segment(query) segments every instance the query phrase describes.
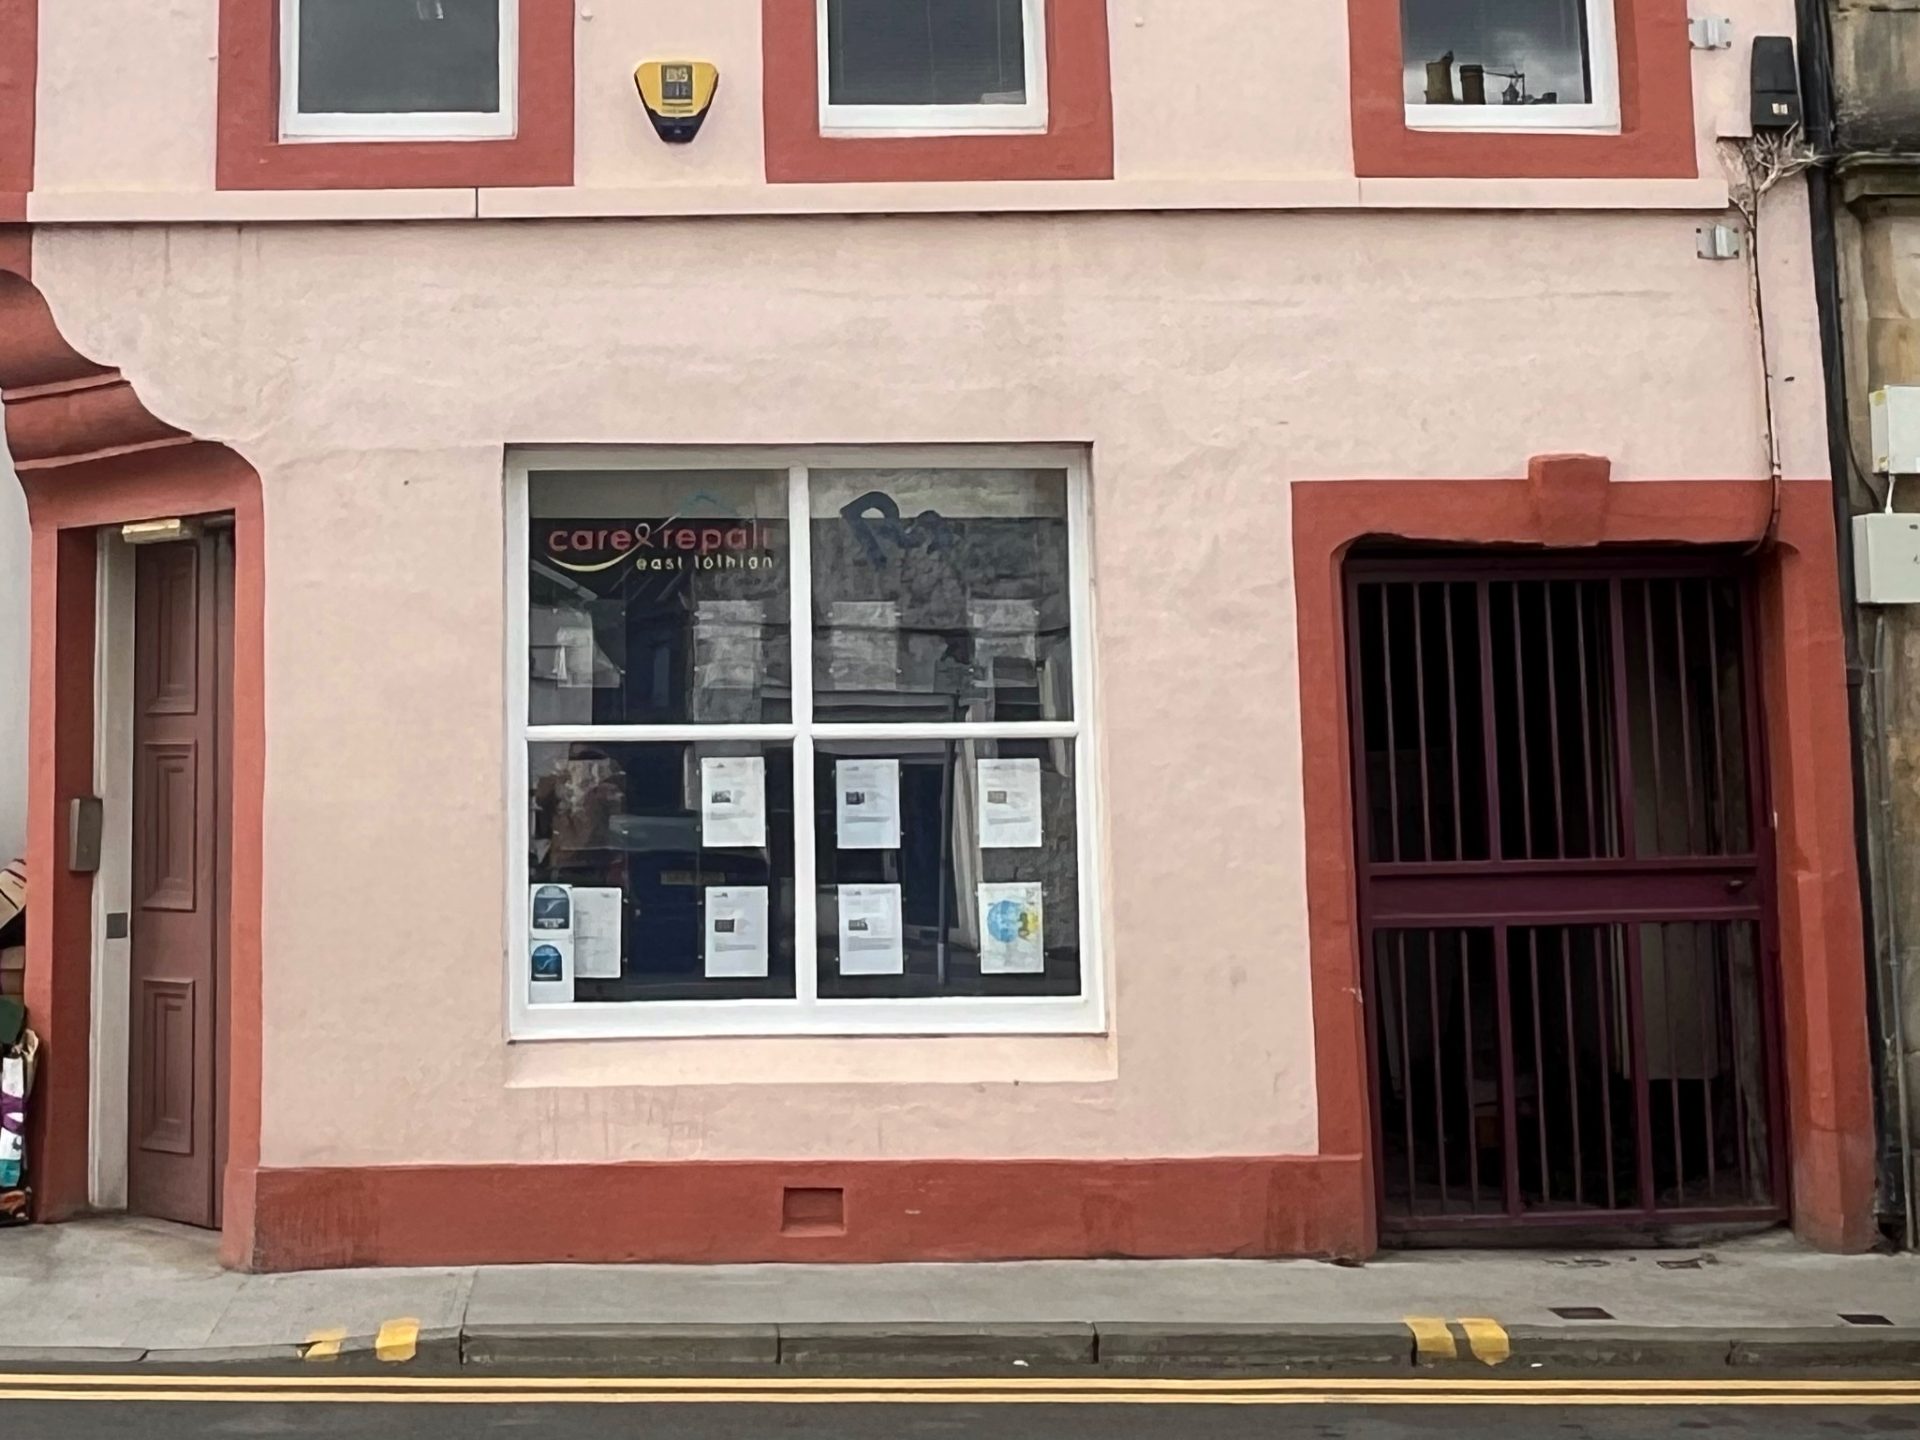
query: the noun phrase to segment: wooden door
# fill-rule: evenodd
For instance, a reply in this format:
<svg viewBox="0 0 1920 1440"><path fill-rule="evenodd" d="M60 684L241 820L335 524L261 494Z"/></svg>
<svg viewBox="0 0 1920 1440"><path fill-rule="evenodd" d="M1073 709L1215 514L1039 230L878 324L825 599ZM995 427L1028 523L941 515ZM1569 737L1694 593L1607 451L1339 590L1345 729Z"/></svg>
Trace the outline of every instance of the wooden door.
<svg viewBox="0 0 1920 1440"><path fill-rule="evenodd" d="M224 1140L222 971L226 945L227 714L230 706L230 537L219 531L198 539L144 546L136 551L134 693L128 1199L130 1211L199 1226L217 1227Z"/></svg>

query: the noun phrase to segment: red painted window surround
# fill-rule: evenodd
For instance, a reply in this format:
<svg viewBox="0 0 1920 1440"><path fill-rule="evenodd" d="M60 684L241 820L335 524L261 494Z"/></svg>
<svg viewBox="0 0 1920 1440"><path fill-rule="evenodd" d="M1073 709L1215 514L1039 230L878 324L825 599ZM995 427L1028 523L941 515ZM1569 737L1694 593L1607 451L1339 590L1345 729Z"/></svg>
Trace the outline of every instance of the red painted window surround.
<svg viewBox="0 0 1920 1440"><path fill-rule="evenodd" d="M371 189L571 185L574 165L574 10L572 0L520 0L517 134L510 139L442 141L280 141L279 136L279 0L220 0L218 119L216 185L223 190L278 189Z"/></svg>
<svg viewBox="0 0 1920 1440"><path fill-rule="evenodd" d="M25 194L32 188L35 150L38 0L0 0L0 222L25 220Z"/></svg>
<svg viewBox="0 0 1920 1440"><path fill-rule="evenodd" d="M1031 135L967 135L915 137L827 137L820 134L816 0L762 0L763 101L766 178L775 183L1112 179L1113 172L1113 124L1106 0L1046 0L1049 128Z"/></svg>
<svg viewBox="0 0 1920 1440"><path fill-rule="evenodd" d="M1406 125L1399 0L1349 0L1352 129L1356 174L1361 177L1562 178L1692 178L1698 174L1686 0L1615 0L1622 122L1619 134L1534 134L1412 130Z"/></svg>

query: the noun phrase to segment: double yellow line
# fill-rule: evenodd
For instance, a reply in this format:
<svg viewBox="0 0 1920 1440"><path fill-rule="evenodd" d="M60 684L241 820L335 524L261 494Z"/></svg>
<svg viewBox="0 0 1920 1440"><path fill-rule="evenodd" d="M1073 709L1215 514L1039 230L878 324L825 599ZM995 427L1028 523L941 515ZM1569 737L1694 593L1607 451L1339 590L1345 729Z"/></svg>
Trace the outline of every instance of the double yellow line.
<svg viewBox="0 0 1920 1440"><path fill-rule="evenodd" d="M1066 1405L1247 1406L1920 1407L1920 1380L1615 1380L1261 1379L1212 1380L1095 1378L961 1379L434 1377L347 1374L283 1376L0 1374L0 1401L220 1404L443 1405L734 1405L1057 1406Z"/></svg>

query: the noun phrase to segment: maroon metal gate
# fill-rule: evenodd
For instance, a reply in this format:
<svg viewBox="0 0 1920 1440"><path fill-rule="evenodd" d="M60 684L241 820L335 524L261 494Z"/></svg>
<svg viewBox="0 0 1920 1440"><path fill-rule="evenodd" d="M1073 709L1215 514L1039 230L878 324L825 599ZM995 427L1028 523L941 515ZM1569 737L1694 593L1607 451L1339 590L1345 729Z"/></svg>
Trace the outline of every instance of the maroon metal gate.
<svg viewBox="0 0 1920 1440"><path fill-rule="evenodd" d="M1685 1223L1783 1217L1785 1195L1774 1012L1771 858L1745 581L1735 559L1478 553L1357 557L1348 564L1349 676L1377 1170L1385 1234L1563 1226L1639 1230Z"/></svg>

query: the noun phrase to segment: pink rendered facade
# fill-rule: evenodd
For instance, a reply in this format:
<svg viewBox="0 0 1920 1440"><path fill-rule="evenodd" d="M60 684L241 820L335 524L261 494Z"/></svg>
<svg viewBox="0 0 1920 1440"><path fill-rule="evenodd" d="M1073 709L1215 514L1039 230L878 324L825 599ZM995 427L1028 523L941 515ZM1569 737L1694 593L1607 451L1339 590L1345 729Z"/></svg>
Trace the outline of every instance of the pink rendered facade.
<svg viewBox="0 0 1920 1440"><path fill-rule="evenodd" d="M499 185L417 140L291 143L287 184L227 184L247 105L244 43L270 2L49 0L0 0L0 20L32 38L30 128L0 142L21 175L3 264L44 303L64 345L125 378L150 416L257 475L258 526L237 542L258 573L258 902L235 949L223 1227L236 1265L641 1257L674 1259L1367 1252L1380 1236L1349 796L1315 806L1315 770L1348 775L1345 730L1314 718L1341 680L1340 620L1315 591L1356 535L1559 544L1749 541L1765 524L1768 444L1747 266L1697 258L1695 229L1729 219L1716 139L1745 117L1745 50L1691 51L1680 6L1620 0L1638 66L1691 69L1691 175L1603 148L1652 116L1633 99L1567 174L1377 172L1353 78L1375 5L1235 0L1048 0L1055 131L1003 152L992 138L867 137L845 180L769 178L821 136L794 137L766 48L795 24L788 0L520 4L518 98L571 180L534 184L505 149ZM1076 987L1059 1008L821 1009L728 1017L631 1003L548 1024L525 969L528 882L525 532L544 472L621 468L772 473L806 502L836 469L1065 475L1076 710L1010 737L1074 747ZM49 1215L128 1204L128 1015L114 988L115 843L98 878L62 874L66 801L79 789L51 723L35 729L30 845L63 908L29 953L29 994L60 1013L39 1152ZM1801 807L1806 848L1780 872L1788 1012L1784 1088L1794 1224L1823 1244L1858 1246L1868 1227L1866 1068L1844 830ZM1764 209L1765 290L1789 549L1755 583L1807 605L1811 636L1763 623L1757 664L1839 698L1832 582L1820 573L1827 448L1804 202L1789 184ZM76 499L103 450L80 426L21 465L35 519L36 703L51 705L78 625L117 655L110 557L93 616L70 610L75 560L53 540L163 513L164 487L114 514ZM634 94L643 60L708 60L719 94L694 142L663 145ZM1846 751L1828 710L1769 714L1771 785L1790 795ZM1304 569L1303 491L1330 507L1357 482L1406 484L1406 511L1388 502ZM1612 463L1582 522L1525 488L1533 457L1571 452ZM16 425L51 411L30 347L0 337L0 375ZM88 677L96 789L113 798L113 685ZM510 1223L523 1197L579 1195L583 1214L543 1242ZM833 930L805 869L790 918L802 968ZM1730 0L1738 33L1791 32L1788 0ZM742 743L833 745L786 718ZM1458 498L1516 518L1443 524ZM561 125L537 88L563 83L573 98ZM1565 136L1489 134L1490 154Z"/></svg>

